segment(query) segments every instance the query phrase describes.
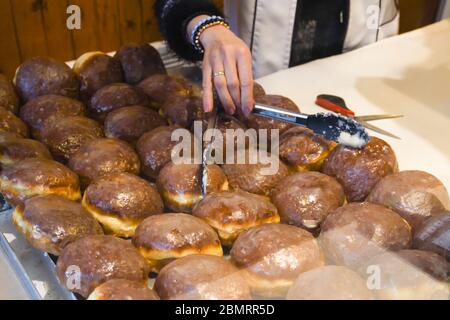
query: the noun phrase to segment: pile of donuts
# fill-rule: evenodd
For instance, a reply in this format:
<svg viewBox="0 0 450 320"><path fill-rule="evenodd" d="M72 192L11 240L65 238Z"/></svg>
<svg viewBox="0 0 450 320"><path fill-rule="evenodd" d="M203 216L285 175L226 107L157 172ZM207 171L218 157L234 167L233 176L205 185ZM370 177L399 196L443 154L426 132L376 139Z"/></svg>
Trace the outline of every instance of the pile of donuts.
<svg viewBox="0 0 450 320"><path fill-rule="evenodd" d="M306 129L255 116L220 116L218 129L280 129L278 172L264 176L267 163L208 165L207 195L202 198L199 166L171 162L172 132L180 127L192 130L194 120L203 120L201 90L187 80L168 75L158 52L150 45L129 44L121 48L113 57L101 52L83 54L72 67L49 58L33 58L20 65L13 81L0 76L0 192L14 208L13 224L32 246L50 254L57 259L56 273L62 285L83 298L98 300L129 299L145 300L170 299L449 299L450 228L449 195L443 184L431 174L420 171L399 171L395 153L385 141L374 137L363 149L353 149L328 141ZM298 106L288 98L266 94L261 85L255 84L256 101L298 112ZM156 278L152 289L148 286L151 278Z"/></svg>

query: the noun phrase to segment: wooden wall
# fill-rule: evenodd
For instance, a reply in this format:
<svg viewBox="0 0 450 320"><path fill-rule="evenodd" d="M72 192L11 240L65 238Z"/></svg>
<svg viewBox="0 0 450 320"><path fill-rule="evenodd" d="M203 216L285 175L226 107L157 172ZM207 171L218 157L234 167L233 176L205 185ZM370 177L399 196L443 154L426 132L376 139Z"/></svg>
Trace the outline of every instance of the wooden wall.
<svg viewBox="0 0 450 320"><path fill-rule="evenodd" d="M109 51L115 50L123 44L130 42L148 42L155 41L161 38L157 27L152 8L155 0L0 0L0 72L12 77L17 66L24 60L34 56L49 56L62 61L74 59L85 52L94 50ZM402 12L402 31L407 31L429 23L429 15L435 10L433 6L438 0L400 0ZM69 4L75 4L80 6L82 11L82 29L70 31L66 26L67 15L66 10ZM224 0L215 0L220 6Z"/></svg>

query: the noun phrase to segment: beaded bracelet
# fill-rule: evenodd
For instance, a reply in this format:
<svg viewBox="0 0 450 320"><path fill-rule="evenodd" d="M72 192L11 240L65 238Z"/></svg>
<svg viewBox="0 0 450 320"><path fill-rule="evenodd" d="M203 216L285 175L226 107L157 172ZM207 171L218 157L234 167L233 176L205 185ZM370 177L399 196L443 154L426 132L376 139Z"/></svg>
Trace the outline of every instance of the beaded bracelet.
<svg viewBox="0 0 450 320"><path fill-rule="evenodd" d="M203 54L204 53L204 49L200 41L201 34L207 29L211 27L220 25L223 26L228 29L230 28L229 24L225 21L223 17L213 15L204 19L203 19L197 23L192 32L191 37L191 42L195 49L201 53Z"/></svg>

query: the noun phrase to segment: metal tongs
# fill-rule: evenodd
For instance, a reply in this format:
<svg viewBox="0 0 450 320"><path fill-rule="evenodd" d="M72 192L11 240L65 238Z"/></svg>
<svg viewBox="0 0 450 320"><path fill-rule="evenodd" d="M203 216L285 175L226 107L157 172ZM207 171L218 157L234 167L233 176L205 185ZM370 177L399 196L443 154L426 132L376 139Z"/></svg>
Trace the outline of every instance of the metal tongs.
<svg viewBox="0 0 450 320"><path fill-rule="evenodd" d="M207 168L210 157L211 156L212 146L214 142L214 138L212 138L211 141L205 142L204 140L202 147L202 159L200 171L201 181L201 188L202 198L206 198L207 193L208 172ZM205 131L209 129L215 129L218 121L218 114L217 107L214 107L213 110L206 115L207 121L207 127Z"/></svg>

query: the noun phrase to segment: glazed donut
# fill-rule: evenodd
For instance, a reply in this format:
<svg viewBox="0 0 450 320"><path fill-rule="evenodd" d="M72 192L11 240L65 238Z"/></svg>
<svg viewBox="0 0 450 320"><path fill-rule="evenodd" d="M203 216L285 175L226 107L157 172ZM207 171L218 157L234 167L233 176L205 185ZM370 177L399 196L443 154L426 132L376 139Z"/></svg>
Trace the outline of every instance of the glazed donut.
<svg viewBox="0 0 450 320"><path fill-rule="evenodd" d="M2 107L9 111L10 111L15 114L17 114L19 109L19 99L16 92L14 87L11 81L2 74L0 74L0 107Z"/></svg>
<svg viewBox="0 0 450 320"><path fill-rule="evenodd" d="M368 289L366 281L357 273L346 267L329 265L320 267L303 273L296 279L293 285L289 290L287 296L287 300L373 300L375 295Z"/></svg>
<svg viewBox="0 0 450 320"><path fill-rule="evenodd" d="M175 130L181 129L181 127L175 126L161 126L143 135L138 141L136 147L138 153L141 161L143 174L150 179L156 179L163 167L171 161L171 155L172 149L180 142L176 141L172 141L171 136Z"/></svg>
<svg viewBox="0 0 450 320"><path fill-rule="evenodd" d="M250 300L251 296L250 291L245 279L237 268L224 258L210 255L190 255L185 257L175 260L163 268L156 279L155 285L155 289L161 299L168 300Z"/></svg>
<svg viewBox="0 0 450 320"><path fill-rule="evenodd" d="M105 135L110 138L115 138L124 140L134 145L135 145L141 136L150 131L161 126L167 125L166 120L159 115L155 110L142 106L132 106L126 107L114 111L108 114L104 123L105 131Z"/></svg>
<svg viewBox="0 0 450 320"><path fill-rule="evenodd" d="M170 125L178 125L185 128L191 128L196 120L200 120L204 117L202 101L202 98L197 96L192 95L178 94L175 94L168 96L162 106L161 113L165 118L167 118Z"/></svg>
<svg viewBox="0 0 450 320"><path fill-rule="evenodd" d="M67 97L54 95L45 95L33 99L20 108L20 117L31 129L34 138L40 139L40 132L46 120L52 116L64 117L71 116L85 116L85 106L79 101Z"/></svg>
<svg viewBox="0 0 450 320"><path fill-rule="evenodd" d="M156 74L166 74L166 70L163 62L157 50L149 44L139 44L131 43L121 47L114 56L114 58L120 61L124 74L125 82L133 85L137 84L149 76Z"/></svg>
<svg viewBox="0 0 450 320"><path fill-rule="evenodd" d="M86 298L100 285L110 280L119 279L134 281L147 285L148 280L148 267L144 259L129 241L111 236L98 235L84 237L71 243L64 248L57 262L56 273L61 283L70 291L77 293Z"/></svg>
<svg viewBox="0 0 450 320"><path fill-rule="evenodd" d="M328 216L322 226L322 230L320 236L321 243L327 258L338 265L343 265L352 268L358 268L370 258L387 250L396 251L404 249L408 249L411 245L411 228L407 222L399 215L389 209L382 206L365 202L367 203L351 203L339 208Z"/></svg>
<svg viewBox="0 0 450 320"><path fill-rule="evenodd" d="M113 300L117 301L134 300L142 301L151 300L159 300L159 298L155 291L151 289L147 286L140 282L133 281L122 279L114 279L106 282L97 287L93 292L89 295L88 300Z"/></svg>
<svg viewBox="0 0 450 320"><path fill-rule="evenodd" d="M93 94L104 86L114 83L119 83L123 82L123 75L121 66L119 61L116 60L102 52L88 52L79 57L76 61L73 67L74 72L77 74L80 80L80 99L87 105Z"/></svg>
<svg viewBox="0 0 450 320"><path fill-rule="evenodd" d="M79 180L77 175L61 164L52 160L32 158L22 160L2 170L0 174L0 191L11 204L16 205L23 204L25 200L40 195L47 195L52 194L61 196L70 200L78 201L81 198Z"/></svg>
<svg viewBox="0 0 450 320"><path fill-rule="evenodd" d="M4 139L0 138L0 168L4 168L18 162L18 161L30 158L34 158L47 159L51 160L52 157L46 146L39 142L34 140L19 138L11 137L8 139ZM1 132L0 136L2 136Z"/></svg>
<svg viewBox="0 0 450 320"><path fill-rule="evenodd" d="M186 81L181 79L162 74L156 74L146 78L139 83L138 88L142 90L147 96L150 100L150 106L155 109L160 109L164 104L168 97L175 95L184 96L188 96L191 94L192 88Z"/></svg>
<svg viewBox="0 0 450 320"><path fill-rule="evenodd" d="M28 137L29 133L28 129L25 123L11 112L2 107L0 107L0 132L7 132L14 133L21 136L25 138Z"/></svg>
<svg viewBox="0 0 450 320"><path fill-rule="evenodd" d="M345 195L342 186L333 178L317 172L304 172L290 176L281 180L271 194L272 203L277 207L282 222L306 229L312 231L320 227L320 226L329 214L345 203Z"/></svg>
<svg viewBox="0 0 450 320"><path fill-rule="evenodd" d="M104 228L105 232L114 235L127 238L133 236L138 225L146 218L152 215L163 213L163 203L160 196L157 191L151 184L135 175L125 172L120 173L115 173L104 176L91 183L85 192L82 203L84 208L94 216Z"/></svg>
<svg viewBox="0 0 450 320"><path fill-rule="evenodd" d="M42 129L40 132L42 142L47 145L54 158L62 162L67 162L71 156L77 152L82 146L90 141L103 137L103 131L101 126L95 121L86 117L76 116L71 116L67 117L51 117L46 120Z"/></svg>
<svg viewBox="0 0 450 320"><path fill-rule="evenodd" d="M19 134L5 131L0 131L0 143L8 142L9 141L16 139L21 139L24 138L20 135Z"/></svg>
<svg viewBox="0 0 450 320"><path fill-rule="evenodd" d="M413 240L413 247L422 250L434 252L440 255L450 262L450 212L444 212L438 215L434 215L423 222L416 228Z"/></svg>
<svg viewBox="0 0 450 320"><path fill-rule="evenodd" d="M255 99L260 98L258 97L266 96L266 92L262 85L256 82L254 82L253 95Z"/></svg>
<svg viewBox="0 0 450 320"><path fill-rule="evenodd" d="M51 94L64 96L75 99L78 99L79 95L79 89L80 83L75 73L64 63L49 58L41 57L35 57L26 61L17 69L14 81L17 91L21 99L22 103L26 103L30 100L36 97Z"/></svg>
<svg viewBox="0 0 450 320"><path fill-rule="evenodd" d="M369 260L365 266L359 272L367 278L373 274L372 270L377 270L377 275L380 279L377 282L378 287L374 291L378 298L384 300L448 300L450 292L448 285L445 281L448 280L449 265L443 258L436 254L424 251L410 250L404 250L396 252L386 252L376 256Z"/></svg>
<svg viewBox="0 0 450 320"><path fill-rule="evenodd" d="M343 185L347 198L349 202L357 202L364 201L375 186L382 178L390 174L398 172L398 163L394 152L390 146L383 140L373 137L366 146L361 149L354 149L340 145L334 149L326 159L322 168L322 172L335 178Z"/></svg>
<svg viewBox="0 0 450 320"><path fill-rule="evenodd" d="M195 206L193 210L193 215L204 220L216 230L217 230L220 238L223 245L228 246L232 244L242 232L258 225L269 223L279 223L280 219L275 206L265 197L249 193L241 190L230 192L217 192L209 195Z"/></svg>
<svg viewBox="0 0 450 320"><path fill-rule="evenodd" d="M82 208L81 204L53 195L35 196L25 201L25 203L16 207L12 217L13 222L17 229L27 240L33 247L57 256L61 253L65 246L74 241L82 237L90 235L103 235L102 228L92 216Z"/></svg>
<svg viewBox="0 0 450 320"><path fill-rule="evenodd" d="M287 292L299 274L324 265L325 263L323 254L316 239L308 232L304 230L293 226L277 224L264 224L252 228L240 234L233 246L230 253L232 260L238 268L242 269L245 276L254 295L267 298L284 298Z"/></svg>
<svg viewBox="0 0 450 320"><path fill-rule="evenodd" d="M191 213L192 209L196 203L202 199L201 188L200 165L192 164L176 164L169 162L160 172L157 181L157 187L164 201L166 207L174 212ZM225 175L220 167L216 165L209 165L207 169L207 193L217 192L221 191L228 190L228 182Z"/></svg>
<svg viewBox="0 0 450 320"><path fill-rule="evenodd" d="M401 215L414 229L426 219L433 215L438 214L449 208L450 201L448 192L442 182L432 175L422 171L404 171L387 176L379 181L368 197L367 201L386 206Z"/></svg>
<svg viewBox="0 0 450 320"><path fill-rule="evenodd" d="M137 175L140 171L140 162L138 156L132 147L123 141L115 139L95 139L85 144L74 154L70 158L68 164L69 168L79 175L83 190L94 180L107 174L123 172L129 172Z"/></svg>
<svg viewBox="0 0 450 320"><path fill-rule="evenodd" d="M295 170L300 172L309 171L319 171L321 168L324 161L335 146L335 143L329 141L318 135L314 134L314 132L306 128L298 126L296 126L282 133L279 142L279 151L280 159Z"/></svg>
<svg viewBox="0 0 450 320"><path fill-rule="evenodd" d="M144 94L139 90L125 83L112 83L114 84L107 85L96 91L92 97L88 109L90 114L99 121L104 121L108 113L115 110L125 107L137 105L142 105L144 106L148 104L148 100Z"/></svg>
<svg viewBox="0 0 450 320"><path fill-rule="evenodd" d="M194 254L207 254L219 256L223 255L221 244L217 234L209 225L202 220L191 215L179 213L156 215L147 218L139 225L133 238L133 243L147 261L154 272L158 272L163 266L175 259Z"/></svg>

